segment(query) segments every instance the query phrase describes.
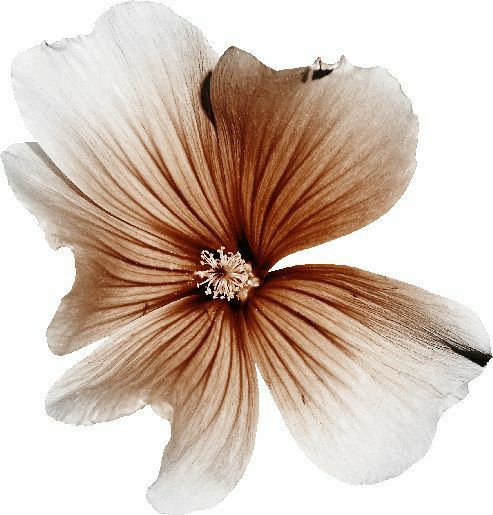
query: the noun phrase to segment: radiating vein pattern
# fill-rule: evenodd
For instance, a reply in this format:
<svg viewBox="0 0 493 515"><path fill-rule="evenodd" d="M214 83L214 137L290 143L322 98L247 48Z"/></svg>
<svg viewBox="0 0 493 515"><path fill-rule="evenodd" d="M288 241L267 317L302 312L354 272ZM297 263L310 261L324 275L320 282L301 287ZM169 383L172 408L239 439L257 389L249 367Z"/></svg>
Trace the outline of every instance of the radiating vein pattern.
<svg viewBox="0 0 493 515"><path fill-rule="evenodd" d="M423 455L429 447L440 413L467 394L467 383L478 375L491 356L487 334L475 314L458 304L415 287L363 271L347 267L319 265L295 267L271 273L246 310L244 330L251 342L256 361L295 439L316 464L337 477L354 483L373 483L399 474Z"/></svg>

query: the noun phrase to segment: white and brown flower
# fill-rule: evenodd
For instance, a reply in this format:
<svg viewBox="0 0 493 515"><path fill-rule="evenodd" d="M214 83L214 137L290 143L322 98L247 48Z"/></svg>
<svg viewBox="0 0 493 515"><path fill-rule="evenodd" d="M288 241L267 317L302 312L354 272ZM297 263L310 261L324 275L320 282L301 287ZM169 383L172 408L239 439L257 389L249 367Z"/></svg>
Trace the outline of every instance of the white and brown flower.
<svg viewBox="0 0 493 515"><path fill-rule="evenodd" d="M128 415L148 404L172 423L172 438L165 451L160 474L147 496L159 512L178 514L215 505L235 486L250 459L256 428L258 395L254 363L259 367L296 441L321 469L352 483L373 483L399 474L427 452L441 412L465 396L468 382L477 376L490 358L489 340L478 318L462 306L409 285L359 270L335 265L301 266L270 272L272 265L288 254L336 238L368 224L389 210L406 188L415 168L417 120L397 81L381 68L361 69L343 59L331 67L318 60L310 67L275 72L244 51L232 47L219 59L195 28L160 4L130 2L115 7L101 17L91 35L39 46L19 56L13 64L14 89L24 120L38 142L14 145L3 154L6 172L17 197L37 217L52 247L69 246L76 256L77 277L73 289L64 299L48 330L49 347L57 354L69 353L109 335L109 340L55 383L47 398L47 412L56 419L73 424L90 424Z"/></svg>

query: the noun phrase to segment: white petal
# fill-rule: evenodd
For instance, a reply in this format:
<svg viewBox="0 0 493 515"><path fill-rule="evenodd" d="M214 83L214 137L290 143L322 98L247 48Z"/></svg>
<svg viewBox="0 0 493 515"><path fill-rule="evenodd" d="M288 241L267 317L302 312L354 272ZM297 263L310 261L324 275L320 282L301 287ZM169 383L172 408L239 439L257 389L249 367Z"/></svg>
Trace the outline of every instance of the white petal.
<svg viewBox="0 0 493 515"><path fill-rule="evenodd" d="M47 397L47 411L53 417L68 423L85 424L110 420L131 413L149 403L161 416L172 417L171 439L166 448L159 477L149 490L148 499L157 510L164 513L179 514L212 506L224 498L240 479L247 464L253 447L257 417L257 391L255 369L237 328L235 314L227 303L220 302L204 303L201 297L190 297L170 304L147 315L127 326L97 351L70 370L54 386Z"/></svg>
<svg viewBox="0 0 493 515"><path fill-rule="evenodd" d="M429 448L441 413L466 395L468 382L478 376L491 356L487 334L475 315L458 304L403 283L355 269L336 266L304 266L273 272L250 305L246 315L245 330L248 334L260 369L297 443L319 467L340 479L353 483L374 483L399 474L423 456Z"/></svg>
<svg viewBox="0 0 493 515"><path fill-rule="evenodd" d="M230 236L210 171L216 159L216 135L203 103L202 87L217 58L197 29L162 5L145 2L129 2L114 7L99 19L92 34L36 47L17 57L13 66L14 91L25 122L43 149L62 172L93 201L112 214L154 234L172 230L196 244L197 248L227 243Z"/></svg>

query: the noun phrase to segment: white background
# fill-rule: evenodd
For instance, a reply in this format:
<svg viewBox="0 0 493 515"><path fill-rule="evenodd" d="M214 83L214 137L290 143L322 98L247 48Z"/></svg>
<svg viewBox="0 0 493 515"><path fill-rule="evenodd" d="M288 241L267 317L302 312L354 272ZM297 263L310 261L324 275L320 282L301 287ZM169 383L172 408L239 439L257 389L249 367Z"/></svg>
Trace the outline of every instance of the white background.
<svg viewBox="0 0 493 515"><path fill-rule="evenodd" d="M361 1L273 3L265 1L168 1L169 6L199 27L219 54L232 44L251 52L270 66L280 68L310 65L317 56L334 63L344 53L353 64L364 66L382 65L400 80L420 120L417 172L406 194L392 211L370 226L337 241L291 256L286 263L344 263L397 278L459 301L475 310L493 335L492 290L492 183L493 89L491 19L488 2L403 2ZM69 250L51 251L34 219L16 201L0 173L1 250L0 255L1 350L0 369L1 422L0 455L0 512L8 514L154 514L144 495L158 471L162 450L169 436L169 426L147 408L130 417L88 428L76 428L52 421L44 413L44 396L54 379L89 351L57 358L47 350L44 333L61 297L70 289L74 275L73 259ZM272 513L305 514L342 513L346 514L491 513L491 484L493 457L490 442L493 425L493 364L470 387L471 395L444 415L428 456L398 478L374 486L356 487L343 484L321 472L303 455L290 436L265 386L261 385L260 420L255 450L247 471L235 490L210 514ZM112 1L17 0L2 2L0 40L0 149L32 138L21 121L10 86L10 63L16 54L44 41L90 32L93 23Z"/></svg>

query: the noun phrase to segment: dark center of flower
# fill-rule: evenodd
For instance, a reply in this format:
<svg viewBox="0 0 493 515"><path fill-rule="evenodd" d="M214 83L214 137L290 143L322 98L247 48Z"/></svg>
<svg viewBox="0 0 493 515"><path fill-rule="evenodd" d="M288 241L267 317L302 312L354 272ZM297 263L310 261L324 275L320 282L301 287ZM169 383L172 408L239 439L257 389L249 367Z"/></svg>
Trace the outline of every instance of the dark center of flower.
<svg viewBox="0 0 493 515"><path fill-rule="evenodd" d="M253 288L258 287L260 283L257 277L253 274L251 265L242 258L240 253L224 252L224 246L217 250L218 255L217 259L212 252L205 250L201 252L201 265L208 265L208 269L194 272L203 280L196 285L200 288L204 286L206 295L212 295L213 299L217 298L230 300L237 299L244 302L247 299L249 291Z"/></svg>

